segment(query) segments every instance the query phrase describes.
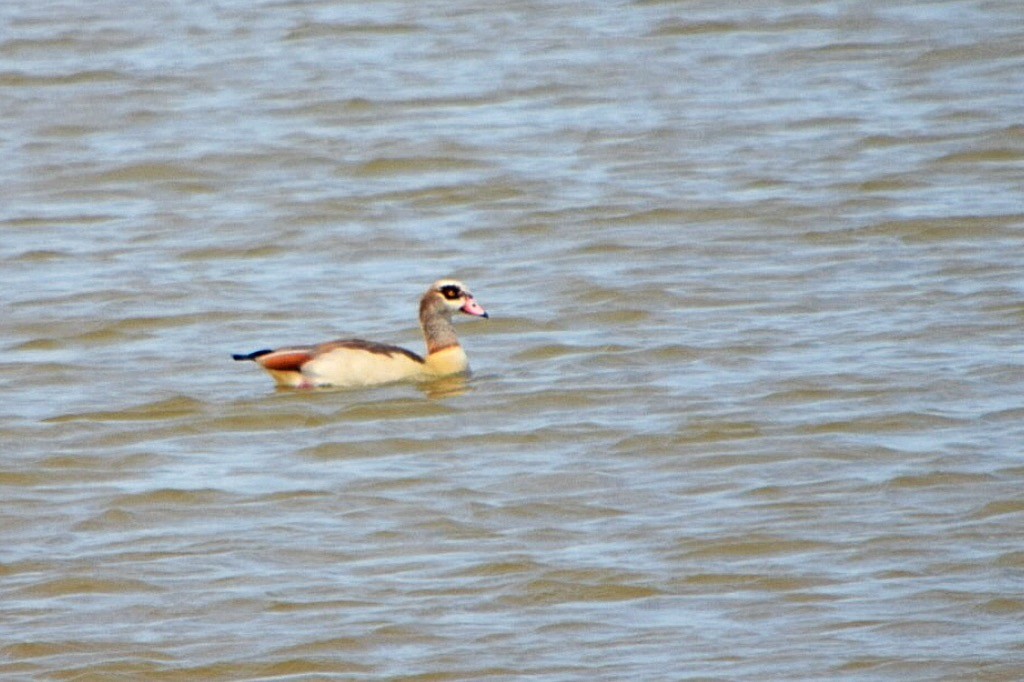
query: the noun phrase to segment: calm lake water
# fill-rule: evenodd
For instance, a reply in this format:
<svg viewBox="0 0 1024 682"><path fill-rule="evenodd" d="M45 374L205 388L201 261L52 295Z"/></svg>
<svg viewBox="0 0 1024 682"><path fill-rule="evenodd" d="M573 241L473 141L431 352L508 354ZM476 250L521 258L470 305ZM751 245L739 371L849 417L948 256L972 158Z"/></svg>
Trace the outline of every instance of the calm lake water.
<svg viewBox="0 0 1024 682"><path fill-rule="evenodd" d="M708 2L416 2L406 1L11 2L0 5L0 418L0 678L11 680L1004 680L1024 679L1024 12L1017 0ZM231 362L230 353L352 335L422 349L415 313L419 294L442 275L464 279L493 317L458 324L475 372L469 380L353 391L280 391L252 364Z"/></svg>

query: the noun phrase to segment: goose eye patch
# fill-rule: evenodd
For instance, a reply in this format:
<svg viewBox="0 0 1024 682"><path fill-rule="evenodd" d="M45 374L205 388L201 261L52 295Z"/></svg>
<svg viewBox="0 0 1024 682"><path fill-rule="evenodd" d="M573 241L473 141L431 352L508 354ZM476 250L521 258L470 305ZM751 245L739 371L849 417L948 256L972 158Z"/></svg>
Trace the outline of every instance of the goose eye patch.
<svg viewBox="0 0 1024 682"><path fill-rule="evenodd" d="M449 300L453 300L459 298L462 294L462 293L459 287L452 285L446 285L439 290L445 298Z"/></svg>

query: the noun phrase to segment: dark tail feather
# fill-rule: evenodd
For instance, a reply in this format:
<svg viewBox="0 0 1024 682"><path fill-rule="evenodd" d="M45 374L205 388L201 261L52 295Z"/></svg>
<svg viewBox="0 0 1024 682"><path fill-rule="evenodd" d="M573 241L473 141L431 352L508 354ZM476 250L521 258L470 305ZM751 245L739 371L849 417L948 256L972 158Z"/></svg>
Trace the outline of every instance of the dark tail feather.
<svg viewBox="0 0 1024 682"><path fill-rule="evenodd" d="M263 349L247 354L233 354L232 358L237 361L246 361L250 360L254 361L261 356L274 352L272 349Z"/></svg>

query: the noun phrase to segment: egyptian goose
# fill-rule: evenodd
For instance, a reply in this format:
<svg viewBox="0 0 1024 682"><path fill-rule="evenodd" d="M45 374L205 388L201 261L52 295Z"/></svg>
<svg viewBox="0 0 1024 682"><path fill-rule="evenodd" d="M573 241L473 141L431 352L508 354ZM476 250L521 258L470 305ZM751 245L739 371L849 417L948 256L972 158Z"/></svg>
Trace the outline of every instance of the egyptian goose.
<svg viewBox="0 0 1024 682"><path fill-rule="evenodd" d="M275 350L260 350L247 354L232 355L235 360L252 360L262 366L274 379L278 386L304 388L323 386L353 387L374 385L406 380L421 381L468 371L468 359L458 340L452 321L453 312L460 311L468 315L488 318L488 314L460 281L443 279L434 283L423 296L420 303L419 316L427 347L426 358L401 347L355 339L343 339L312 346L288 347Z"/></svg>

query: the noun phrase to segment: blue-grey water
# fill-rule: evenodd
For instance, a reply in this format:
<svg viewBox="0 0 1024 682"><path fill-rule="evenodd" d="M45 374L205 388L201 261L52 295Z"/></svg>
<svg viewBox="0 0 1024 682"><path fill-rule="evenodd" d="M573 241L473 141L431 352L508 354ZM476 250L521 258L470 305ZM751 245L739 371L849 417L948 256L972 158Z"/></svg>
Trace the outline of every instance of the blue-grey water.
<svg viewBox="0 0 1024 682"><path fill-rule="evenodd" d="M876 2L532 1L515 3L379 1L12 2L0 7L0 677L12 680L1018 680L1024 677L1024 345L1024 12L1015 0ZM418 295L442 275L464 279L493 317L458 325L475 371L469 380L352 391L277 391L255 365L231 362L229 353L354 335L423 350L415 315Z"/></svg>

